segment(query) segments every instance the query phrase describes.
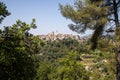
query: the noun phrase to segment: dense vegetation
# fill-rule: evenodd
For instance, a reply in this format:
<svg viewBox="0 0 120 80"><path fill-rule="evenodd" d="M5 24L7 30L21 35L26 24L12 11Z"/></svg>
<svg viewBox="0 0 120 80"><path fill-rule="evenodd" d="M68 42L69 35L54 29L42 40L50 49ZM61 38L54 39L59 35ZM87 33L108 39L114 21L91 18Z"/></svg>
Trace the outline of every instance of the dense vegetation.
<svg viewBox="0 0 120 80"><path fill-rule="evenodd" d="M83 43L78 43L77 41L70 38L62 40L49 42L49 41L40 49L41 53L40 55L36 55L37 58L39 56L40 63L38 68L38 72L37 74L40 79L40 80L114 80L115 78L116 69L115 68L115 57L113 45L112 44L114 43L110 42L108 43L109 38L105 37L107 38L101 38L103 39L99 40L99 49L98 47L95 51L91 51L91 50L87 48L91 47L89 45L89 40ZM108 46L111 45L111 47L109 47L109 52L108 50ZM74 46L72 49L71 46ZM46 78L47 76L47 79Z"/></svg>
<svg viewBox="0 0 120 80"><path fill-rule="evenodd" d="M34 18L30 24L28 24L19 20L14 24L11 26L5 26L3 30L0 30L0 80L115 80L116 78L116 63L115 59L116 43L116 41L118 45L119 43L113 35L113 37L109 35L110 37L106 36L102 37L101 31L95 37L96 31L94 34L92 38L94 38L95 39L88 38L85 42L81 43L78 42L78 41L71 38L63 39L64 40L46 41L40 39L40 38L29 33L29 30L33 28L33 29L36 28L35 22ZM62 12L65 17L70 18L77 24L81 23L85 24L88 18L93 20L94 22L95 15L99 17L98 22L97 21L93 24L97 23L100 25L94 30L101 30L100 28L100 27L105 25L106 21L106 13L102 13L98 15L96 14L100 13L101 9L98 3L98 5L93 6L92 2L84 9L83 10L82 8L85 8L82 6L78 6L79 2L76 2L77 7L83 7L81 8L83 11L83 13L75 12L73 8L69 5L65 6L65 7L61 5L60 7ZM1 24L4 19L4 18L11 14L10 13L4 3L0 2L0 22ZM94 12L94 16L90 17L91 14L84 14L86 10L86 9L90 10L94 8L92 7L97 7L98 11ZM95 40L96 43L95 50L91 50L91 40ZM79 17L80 18L80 22L73 14L77 14L78 13L83 15ZM89 27L93 28L92 24L89 24ZM72 10L74 12L72 13L68 13ZM105 8L102 10L106 10L106 6ZM68 10L71 10L67 12L64 12ZM73 29L77 26L74 26ZM89 6L92 8L88 8ZM92 45L94 44L92 41ZM94 3L94 0L90 0L93 1Z"/></svg>

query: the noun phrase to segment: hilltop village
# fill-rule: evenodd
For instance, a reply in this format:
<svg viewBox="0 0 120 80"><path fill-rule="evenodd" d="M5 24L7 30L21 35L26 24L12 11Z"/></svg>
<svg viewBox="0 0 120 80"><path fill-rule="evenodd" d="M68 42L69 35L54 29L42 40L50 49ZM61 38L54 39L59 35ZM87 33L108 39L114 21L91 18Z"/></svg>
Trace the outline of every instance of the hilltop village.
<svg viewBox="0 0 120 80"><path fill-rule="evenodd" d="M76 40L80 43L87 41L86 40L86 38L82 38L78 35L68 34L63 34L56 32L52 31L54 32L49 33L46 35L38 35L39 38L46 41L54 41L61 40L69 38Z"/></svg>

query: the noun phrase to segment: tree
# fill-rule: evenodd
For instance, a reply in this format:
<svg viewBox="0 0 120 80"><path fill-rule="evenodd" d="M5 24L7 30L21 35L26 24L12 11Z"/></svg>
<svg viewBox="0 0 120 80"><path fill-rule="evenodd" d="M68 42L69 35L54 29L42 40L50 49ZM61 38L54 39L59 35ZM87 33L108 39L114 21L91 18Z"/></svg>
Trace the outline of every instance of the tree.
<svg viewBox="0 0 120 80"><path fill-rule="evenodd" d="M4 27L4 29L2 30L0 30L0 79L3 80L33 80L35 78L36 74L36 67L38 66L38 62L34 62L38 60L36 60L35 54L39 53L40 45L43 45L42 41L36 36L34 36L28 31L32 28L36 28L35 21L35 19L34 18L30 24L28 24L19 20L15 22L17 23L10 26ZM0 24L4 19L4 18L11 14L10 13L7 9L7 8L3 2L0 2Z"/></svg>
<svg viewBox="0 0 120 80"><path fill-rule="evenodd" d="M37 79L40 80L52 80L50 75L51 75L52 70L53 70L49 62L41 62L39 65L37 72Z"/></svg>
<svg viewBox="0 0 120 80"><path fill-rule="evenodd" d="M79 33L81 33L85 32L86 29L90 29L95 30L91 40L92 44L93 42L92 49L95 49L97 46L97 42L98 38L101 34L104 28L104 26L107 22L107 7L102 8L97 5L100 5L100 2L95 4L96 3L90 4L92 3L88 0L84 0L86 1L84 3L82 0L78 0L74 3L75 7L74 7L70 5L68 5L64 6L60 5L60 9L63 16L67 18L72 20L75 24L69 24L69 27L70 29Z"/></svg>
<svg viewBox="0 0 120 80"><path fill-rule="evenodd" d="M4 18L10 15L10 13L7 9L6 5L2 2L0 2L0 24L4 19Z"/></svg>
<svg viewBox="0 0 120 80"><path fill-rule="evenodd" d="M33 51L28 51L28 45L30 45L30 43L28 43L25 41L33 35L27 35L30 33L28 32L31 28L35 28L36 27L35 24L35 20L33 20L31 24L26 24L26 23L19 20L14 25L7 27L5 27L1 34L0 39L0 53L1 51L0 56L0 79L3 80L17 80L15 79L20 80L33 80L36 73L36 68L35 70L34 62L31 56L30 56L32 52Z"/></svg>
<svg viewBox="0 0 120 80"><path fill-rule="evenodd" d="M81 63L77 61L78 53L74 51L70 52L69 51L68 56L67 54L64 58L60 58L59 61L59 65L57 69L58 75L58 76L57 80L89 80L89 73L87 72L82 64L79 64Z"/></svg>
<svg viewBox="0 0 120 80"><path fill-rule="evenodd" d="M115 27L116 40L119 41L120 37L120 30L119 15L118 16L120 4L120 0L84 0L86 1L80 0L76 0L75 4L73 5L75 6L67 5L66 6L60 5L60 9L63 16L67 18L72 20L75 24L76 25L72 24L69 25L70 29L72 29L74 31L79 32L77 33L83 32L87 29L89 28L90 29L94 30L94 32L91 39L92 45L92 49L95 49L97 46L97 42L99 38L99 37L102 33L103 32L105 27L109 24L110 25L115 23L115 25L111 27ZM119 57L120 47L118 46L117 45L116 60L117 64L116 65L117 69L116 76L117 80L119 80L120 78L120 55Z"/></svg>

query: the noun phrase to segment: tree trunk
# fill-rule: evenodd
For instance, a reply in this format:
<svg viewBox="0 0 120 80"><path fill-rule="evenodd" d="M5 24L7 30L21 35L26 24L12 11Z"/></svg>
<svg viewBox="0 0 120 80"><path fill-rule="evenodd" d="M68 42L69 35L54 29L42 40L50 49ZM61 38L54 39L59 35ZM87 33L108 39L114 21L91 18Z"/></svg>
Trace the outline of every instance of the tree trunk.
<svg viewBox="0 0 120 80"><path fill-rule="evenodd" d="M116 44L118 45L116 49L116 80L120 80L120 44ZM116 29L116 35L117 41L120 40L120 29Z"/></svg>
<svg viewBox="0 0 120 80"><path fill-rule="evenodd" d="M118 5L116 1L117 0L113 0L113 5L114 11L114 15L116 28L115 32L116 36L116 40L119 41L120 37L120 27L119 20L118 15L119 17L118 12ZM116 80L120 80L120 45L118 44L116 45L119 45L116 50Z"/></svg>
<svg viewBox="0 0 120 80"><path fill-rule="evenodd" d="M118 48L117 46L116 57L116 80L120 80L120 45Z"/></svg>
<svg viewBox="0 0 120 80"><path fill-rule="evenodd" d="M98 25L98 26L94 32L91 38L92 45L91 46L92 50L95 50L97 47L98 42L97 42L99 37L101 34L104 28L104 25Z"/></svg>

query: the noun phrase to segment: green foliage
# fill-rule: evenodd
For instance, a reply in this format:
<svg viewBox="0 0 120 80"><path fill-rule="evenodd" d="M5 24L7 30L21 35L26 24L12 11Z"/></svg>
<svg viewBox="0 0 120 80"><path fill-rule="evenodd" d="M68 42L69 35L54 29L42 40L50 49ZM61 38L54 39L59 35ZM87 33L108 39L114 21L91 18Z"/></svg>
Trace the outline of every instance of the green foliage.
<svg viewBox="0 0 120 80"><path fill-rule="evenodd" d="M88 0L83 1L81 0L76 0L74 4L74 6L68 5L63 6L63 5L60 4L60 10L62 15L67 18L71 20L75 23L75 25L71 24L70 26L69 24L70 29L72 29L74 31L79 32L77 33L83 32L87 29L90 28L88 29L93 29L93 30L97 28L97 26L102 25L104 25L107 21L107 7L105 7L101 8L101 7L97 5L101 5L101 1L92 3Z"/></svg>
<svg viewBox="0 0 120 80"><path fill-rule="evenodd" d="M79 54L77 52L73 51L71 52L70 52L65 56L58 59L57 60L57 61L53 63L54 62L50 62L46 60L47 61L40 61L40 62L37 72L37 79L40 80L89 80L89 72L86 71L84 67L80 62L80 61L77 60L77 58Z"/></svg>
<svg viewBox="0 0 120 80"><path fill-rule="evenodd" d="M114 57L116 56L112 56L114 55L111 53L112 55L110 55L103 59L103 56L101 60L100 56L97 62L93 67L93 71L91 72L94 74L91 75L92 79L90 80L113 80L117 77L116 76L115 64L116 64ZM105 61L106 61L106 62L105 63Z"/></svg>
<svg viewBox="0 0 120 80"><path fill-rule="evenodd" d="M52 80L50 78L50 74L52 70L51 65L50 67L50 63L46 62L41 62L39 65L37 72L37 79L40 80Z"/></svg>
<svg viewBox="0 0 120 80"><path fill-rule="evenodd" d="M64 5L60 5L60 9L63 16L67 18L72 20L75 24L76 25L71 24L69 25L70 29L74 31L79 33L84 32L85 32L86 29L90 29L95 30L92 36L91 40L92 44L91 48L94 49L97 47L98 42L97 42L99 37L102 33L106 23L107 23L107 15L108 17L107 12L108 8L109 7L105 6L101 8L100 6L102 2L103 1L99 1L92 3L88 0L83 1L81 0L76 0L76 3L75 1L74 6L68 5L62 6Z"/></svg>
<svg viewBox="0 0 120 80"><path fill-rule="evenodd" d="M17 80L15 79L20 80L33 80L34 77L36 73L36 68L35 70L34 62L31 56L30 56L33 52L28 50L28 45L32 44L27 42L29 38L33 37L32 36L28 31L35 26L34 19L33 22L30 24L26 24L26 23L19 20L14 25L9 27L5 27L5 28L2 32L0 38L0 66L1 64L0 69L0 76L1 74L0 79L3 80ZM29 48L30 50L30 47Z"/></svg>
<svg viewBox="0 0 120 80"><path fill-rule="evenodd" d="M115 48L118 43L119 45L119 42L116 42L114 38L111 38L107 37L109 38L106 37L104 38L102 38L98 40L98 49L100 49L102 51L108 52L107 51L111 52L115 52Z"/></svg>
<svg viewBox="0 0 120 80"><path fill-rule="evenodd" d="M59 65L61 65L57 68L58 76L59 74L58 79L59 80L89 80L89 76L88 72L84 69L83 65L79 64L81 63L76 60L76 59L78 55L78 53L76 52L69 52L68 55L67 54L64 58L60 58L59 61Z"/></svg>
<svg viewBox="0 0 120 80"><path fill-rule="evenodd" d="M2 2L0 2L0 24L4 19L4 18L10 15L10 13L7 9L6 5Z"/></svg>
<svg viewBox="0 0 120 80"><path fill-rule="evenodd" d="M72 20L75 24L75 25L71 24L70 27L73 31L80 32L84 32L87 28L95 30L94 35L93 35L91 40L95 46L99 46L97 47L99 48L94 51L90 51L90 50L88 45L90 41L79 44L79 42L70 38L62 40L54 41L49 41L44 44L39 38L29 33L30 28L36 28L35 22L35 18L30 24L26 24L26 23L19 20L14 24L12 26L4 27L4 30L0 30L0 79L3 80L114 80L116 72L115 67L116 62L115 61L114 57L115 57L114 51L112 50L114 46L113 43L108 41L108 39L99 39L99 35L100 36L107 21L107 13L108 7L105 6L101 8L100 5L102 4L101 0L91 0L96 2L91 3L90 0L76 0L76 1L73 6L69 5L64 6L60 4L60 9L63 16L67 18ZM1 1L0 4L0 24L4 18L10 14L6 8L5 3L4 5ZM91 69L87 71L84 67L88 65ZM84 63L85 57L88 64ZM81 59L81 53L84 54Z"/></svg>
<svg viewBox="0 0 120 80"><path fill-rule="evenodd" d="M70 38L69 38L62 40L54 41L50 42L52 41L49 41L45 44L43 45L45 46L41 46L40 53L43 54L42 57L48 58L49 61L53 61L57 60L57 59L65 56L68 52L72 50L77 50L80 54L82 51L83 50L78 48L81 46L77 45L80 43L76 40L74 40Z"/></svg>

